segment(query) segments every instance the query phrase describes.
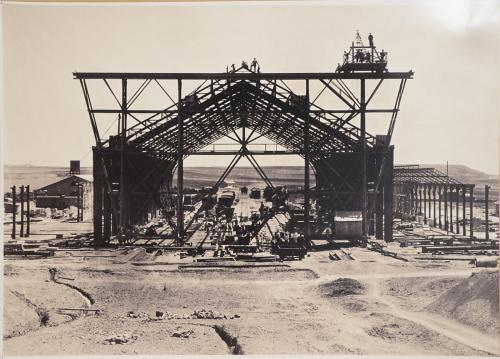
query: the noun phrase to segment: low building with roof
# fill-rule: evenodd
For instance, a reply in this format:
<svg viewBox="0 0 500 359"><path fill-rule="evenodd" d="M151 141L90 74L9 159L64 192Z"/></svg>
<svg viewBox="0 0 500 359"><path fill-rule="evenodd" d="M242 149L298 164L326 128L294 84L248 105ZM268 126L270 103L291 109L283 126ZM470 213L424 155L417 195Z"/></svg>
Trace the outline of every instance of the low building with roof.
<svg viewBox="0 0 500 359"><path fill-rule="evenodd" d="M70 175L56 182L35 190L35 199L36 207L41 208L50 208L63 209L68 208L71 206L78 207L78 202L80 199L81 207L85 210L89 210L92 204L93 190L93 179L91 175L87 175L73 174L75 175Z"/></svg>

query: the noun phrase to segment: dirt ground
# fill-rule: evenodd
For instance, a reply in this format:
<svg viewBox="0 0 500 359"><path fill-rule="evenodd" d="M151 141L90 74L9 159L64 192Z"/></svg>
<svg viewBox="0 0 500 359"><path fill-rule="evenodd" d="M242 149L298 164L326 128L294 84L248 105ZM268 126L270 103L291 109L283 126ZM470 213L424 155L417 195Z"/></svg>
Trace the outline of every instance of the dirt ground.
<svg viewBox="0 0 500 359"><path fill-rule="evenodd" d="M46 259L5 259L4 264L4 355L113 354L267 354L486 355L499 354L498 331L479 327L449 315L446 311L438 312L435 305L457 287L464 293L471 274L480 271L464 261L432 261L412 260L405 262L361 248L353 248L349 250L354 260L330 261L327 252L312 252L304 260L285 262L286 266L247 268L179 269L178 264L191 262L192 258L181 259L174 253L164 254L153 261L148 256L139 266L130 251L57 251L56 256ZM494 269L488 272L497 276L496 289L498 294L498 271ZM56 277L49 275L50 268L55 268ZM492 320L498 326L498 316Z"/></svg>

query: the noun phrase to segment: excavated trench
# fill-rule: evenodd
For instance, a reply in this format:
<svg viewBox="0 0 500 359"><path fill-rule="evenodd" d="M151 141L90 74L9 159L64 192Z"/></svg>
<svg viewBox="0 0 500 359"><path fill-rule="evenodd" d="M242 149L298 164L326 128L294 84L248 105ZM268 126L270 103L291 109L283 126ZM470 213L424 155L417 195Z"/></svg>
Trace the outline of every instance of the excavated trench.
<svg viewBox="0 0 500 359"><path fill-rule="evenodd" d="M35 311L39 318L40 322L40 326L47 326L49 321L49 315L48 311L44 308L38 306L31 301L23 294L19 292L15 291L11 291L15 296L24 302L27 306Z"/></svg>
<svg viewBox="0 0 500 359"><path fill-rule="evenodd" d="M200 326L209 327L215 330L216 333L220 338L227 346L231 355L245 355L242 346L238 342L238 338L229 333L228 329L224 325L216 324L213 325L200 323L191 323L192 325L196 325Z"/></svg>
<svg viewBox="0 0 500 359"><path fill-rule="evenodd" d="M223 325L213 325L212 327L219 336L226 344L228 347L231 354L236 355L244 355L244 352L241 346L238 342L238 341L237 337L233 336L228 332L226 327Z"/></svg>
<svg viewBox="0 0 500 359"><path fill-rule="evenodd" d="M38 306L30 300L23 294L17 291L11 291L16 297L22 301L31 309L36 313L39 319L40 323L40 327L45 327L50 325L50 318L51 312L49 309ZM96 302L89 293L82 289L74 285L67 283L59 281L58 278L59 271L55 268L49 268L50 280L55 283L66 286L74 290L79 293L85 302L85 307L90 308ZM66 316L70 318L69 321L77 319L81 314L65 313L57 313L57 314ZM24 332L14 335L4 336L5 339L7 339L18 336L24 335L28 332Z"/></svg>
<svg viewBox="0 0 500 359"><path fill-rule="evenodd" d="M69 283L62 282L58 280L58 275L59 271L55 268L49 268L50 279L55 283L62 285L64 285L78 292L84 299L86 303L88 308L89 308L96 302L93 298L89 293L82 289L76 286Z"/></svg>

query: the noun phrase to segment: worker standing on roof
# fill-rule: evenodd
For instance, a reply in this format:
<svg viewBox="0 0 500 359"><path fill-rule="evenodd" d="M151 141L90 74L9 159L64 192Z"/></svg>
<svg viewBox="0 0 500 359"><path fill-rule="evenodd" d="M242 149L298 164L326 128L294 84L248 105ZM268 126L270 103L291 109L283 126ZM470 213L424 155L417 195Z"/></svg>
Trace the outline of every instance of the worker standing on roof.
<svg viewBox="0 0 500 359"><path fill-rule="evenodd" d="M373 40L373 36L370 32L368 38L369 42L369 46L371 47L374 47Z"/></svg>
<svg viewBox="0 0 500 359"><path fill-rule="evenodd" d="M362 62L362 59L363 61L364 56L361 50L359 49L357 49L355 56L356 63L357 62Z"/></svg>
<svg viewBox="0 0 500 359"><path fill-rule="evenodd" d="M385 62L386 57L387 53L382 49L381 53L380 54L380 60L381 62Z"/></svg>
<svg viewBox="0 0 500 359"><path fill-rule="evenodd" d="M257 69L257 67L258 63L255 57L254 58L251 64L251 69L254 73Z"/></svg>
<svg viewBox="0 0 500 359"><path fill-rule="evenodd" d="M371 56L369 52L367 51L366 50L364 57L365 61L367 62L371 62Z"/></svg>

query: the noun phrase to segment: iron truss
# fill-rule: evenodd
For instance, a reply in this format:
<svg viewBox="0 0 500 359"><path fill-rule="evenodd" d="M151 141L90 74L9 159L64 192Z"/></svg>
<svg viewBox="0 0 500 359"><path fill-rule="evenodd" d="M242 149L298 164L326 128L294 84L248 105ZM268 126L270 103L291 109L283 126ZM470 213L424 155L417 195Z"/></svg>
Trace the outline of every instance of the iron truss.
<svg viewBox="0 0 500 359"><path fill-rule="evenodd" d="M404 183L423 185L464 185L463 183L454 178L449 176L444 173L433 168L420 168L419 165L403 165L403 166L394 166L394 183L397 184L406 184Z"/></svg>
<svg viewBox="0 0 500 359"><path fill-rule="evenodd" d="M329 153L359 151L362 141L361 129L352 123L362 112L390 114L392 120L387 135L391 137L406 80L412 77L413 73L355 74L325 73L283 74L279 73L263 74L241 68L233 72L218 74L177 74L97 73L74 73L74 77L80 81L84 94L97 146L107 147L110 139L104 139L97 117L101 114L117 114L118 136L125 134L126 145L165 159L176 159L178 154L177 142L179 115L183 120L184 156L196 153L203 148L224 137L249 144L264 136L292 152L300 154L304 151L302 136L305 116L309 118L310 130L311 160ZM369 109L368 105L382 83L390 79L397 79L401 81L395 105L388 108ZM172 104L168 107L159 109L147 109L134 107L141 96L145 96L149 87L159 86ZM88 85L89 80L102 81L115 100L115 106L104 108L94 108ZM362 109L359 99L344 82L349 79L364 79L379 80ZM203 82L186 96L175 101L162 81L175 80L179 83L185 80L199 80ZM313 101L309 101L308 94L296 95L285 81L297 79L318 82L323 88ZM344 107L324 109L315 103L326 92L333 94ZM137 91L127 98L127 81L142 81ZM252 128L245 139L234 132L241 127ZM365 133L368 149L375 145L375 136ZM112 81L120 81L121 91L113 90Z"/></svg>
<svg viewBox="0 0 500 359"><path fill-rule="evenodd" d="M365 234L373 204L368 208L368 181L375 183L372 193L378 193L383 177L386 188L393 174L383 176L384 168L392 168L392 154L386 165L386 153L393 153L390 143L407 79L413 79L413 72L301 73L263 73L242 63L242 67L222 73L74 73L82 88L96 144L94 148L94 185L99 187L94 196L94 229L97 241L101 240L101 224L104 223L104 236L107 241L111 225L114 232L124 232L126 227L145 217L145 211L167 202L172 182L173 171L177 166L177 208L176 235L180 240L184 234L183 195L183 159L190 155L202 153L204 148L223 138L231 139L242 147L233 151L217 151L214 146L210 153L231 154L235 156L224 173L214 186L213 191L223 181L242 156L246 157L268 185L272 184L253 156L260 154L298 154L304 158L305 236L309 235L309 167L311 163L322 182L316 187L339 192L332 196L324 196L325 200L346 203L346 207L360 208L363 213ZM388 130L382 139L366 132L366 118L368 114L385 115L389 120ZM398 81L395 101L386 106L373 106L372 100L379 93L383 83ZM261 138L268 138L276 144L275 151L256 151L251 148ZM383 197L392 198L392 190L385 189ZM115 118L111 123L100 120L105 116ZM392 212L392 207L387 206L386 213Z"/></svg>

